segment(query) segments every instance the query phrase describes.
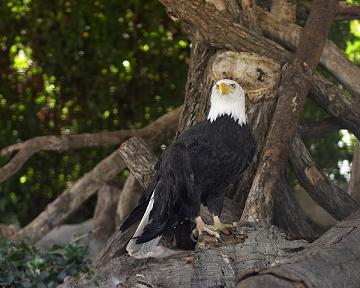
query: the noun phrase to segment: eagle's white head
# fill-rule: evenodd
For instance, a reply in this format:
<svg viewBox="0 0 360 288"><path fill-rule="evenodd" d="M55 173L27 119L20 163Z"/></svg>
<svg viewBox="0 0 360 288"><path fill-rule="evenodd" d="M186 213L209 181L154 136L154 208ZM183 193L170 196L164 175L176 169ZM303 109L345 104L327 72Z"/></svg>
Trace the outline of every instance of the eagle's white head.
<svg viewBox="0 0 360 288"><path fill-rule="evenodd" d="M241 125L247 122L245 110L245 94L241 86L236 82L232 80L227 79L223 79L216 82L212 89L211 96L211 107L207 119L211 122L215 121L219 117L223 115L228 115L231 117Z"/></svg>

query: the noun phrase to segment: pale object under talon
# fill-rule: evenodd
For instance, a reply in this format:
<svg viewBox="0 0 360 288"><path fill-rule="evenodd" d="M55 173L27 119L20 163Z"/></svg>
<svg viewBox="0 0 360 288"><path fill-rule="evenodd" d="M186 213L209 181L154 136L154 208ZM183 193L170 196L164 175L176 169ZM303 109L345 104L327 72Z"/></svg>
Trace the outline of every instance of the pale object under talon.
<svg viewBox="0 0 360 288"><path fill-rule="evenodd" d="M213 218L213 225L207 225L210 226L212 230L218 231L224 233L222 234L228 235L230 234L230 230L234 229L236 227L232 224L225 224L220 221L219 217L214 215Z"/></svg>
<svg viewBox="0 0 360 288"><path fill-rule="evenodd" d="M202 236L203 232L205 232L211 236L216 237L214 238L220 239L220 235L217 231L212 229L210 225L205 224L200 216L199 216L195 218L196 226L196 228L192 231L193 235L194 235L199 238Z"/></svg>

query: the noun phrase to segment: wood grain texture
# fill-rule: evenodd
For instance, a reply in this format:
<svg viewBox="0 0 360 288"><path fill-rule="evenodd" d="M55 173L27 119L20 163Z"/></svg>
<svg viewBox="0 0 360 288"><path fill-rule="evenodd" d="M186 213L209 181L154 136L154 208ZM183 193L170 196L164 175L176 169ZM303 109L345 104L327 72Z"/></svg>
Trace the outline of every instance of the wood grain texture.
<svg viewBox="0 0 360 288"><path fill-rule="evenodd" d="M77 287L95 287L96 280L101 287L114 287L113 279L118 279L122 282L120 287L190 287L199 288L222 287L235 287L238 279L250 271L254 272L275 265L301 251L308 246L308 242L301 240L288 241L281 231L275 227L251 227L243 226L239 232L239 236L233 236L233 240L226 246L215 244L211 246L206 246L195 251L179 253L166 258L137 260L125 255L115 258L109 262L99 266L95 274L89 279L84 275L77 283ZM70 287L75 283L70 281L59 287ZM144 286L135 286L140 284Z"/></svg>
<svg viewBox="0 0 360 288"><path fill-rule="evenodd" d="M349 97L343 94L340 89L335 86L328 80L320 74L315 74L313 78L310 96L315 102L331 115L337 118L344 127L352 132L360 140L360 102L353 97Z"/></svg>
<svg viewBox="0 0 360 288"><path fill-rule="evenodd" d="M242 14L242 24L250 30L257 33L261 35L262 33L261 29L258 23L256 12L256 1L254 0L241 0Z"/></svg>
<svg viewBox="0 0 360 288"><path fill-rule="evenodd" d="M353 157L351 169L351 176L350 181L348 187L348 192L353 198L356 202L360 204L360 144L359 139L356 143L354 152Z"/></svg>
<svg viewBox="0 0 360 288"><path fill-rule="evenodd" d="M358 245L358 239L360 239L360 209L345 220L337 224L302 252L287 260L283 264L252 274L245 275L238 284L236 288L251 287L290 287L294 288L303 287L331 288L342 287L352 288L359 287L360 279L360 245Z"/></svg>
<svg viewBox="0 0 360 288"><path fill-rule="evenodd" d="M118 187L105 184L99 189L98 194L97 202L93 218L94 236L97 240L105 241L112 235L115 229L116 225L116 208L119 196L122 192L122 187Z"/></svg>
<svg viewBox="0 0 360 288"><path fill-rule="evenodd" d="M201 0L195 0L191 1L183 0L160 0L177 18L189 24L197 29L207 43L212 46L219 48L236 51L248 51L255 52L261 55L274 59L280 63L284 64L289 56L286 52L280 45L257 34L232 21L232 19L222 12L218 10L213 6Z"/></svg>

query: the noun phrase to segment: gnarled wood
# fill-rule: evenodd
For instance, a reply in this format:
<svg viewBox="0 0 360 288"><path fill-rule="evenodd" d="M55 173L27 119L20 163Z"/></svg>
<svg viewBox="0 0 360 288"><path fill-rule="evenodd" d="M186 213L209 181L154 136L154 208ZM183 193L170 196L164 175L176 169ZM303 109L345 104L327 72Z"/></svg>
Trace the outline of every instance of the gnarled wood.
<svg viewBox="0 0 360 288"><path fill-rule="evenodd" d="M201 288L220 287L235 287L238 278L249 271L254 271L274 265L304 249L308 245L306 241L300 240L288 241L283 233L275 227L248 227L244 226L237 236L233 236L229 244L225 246L216 244L196 251L184 252L164 258L156 259L137 260L125 255L113 259L108 263L100 265L95 273L91 278L83 276L77 283L77 287L95 287L96 280L101 287L113 287L115 279L121 282L123 287L197 287ZM60 287L71 287L75 282L68 281ZM128 272L131 266L131 273Z"/></svg>
<svg viewBox="0 0 360 288"><path fill-rule="evenodd" d="M299 135L296 135L291 147L290 159L294 172L300 183L317 203L337 219L340 220L348 216L355 211L358 205L346 192L332 182L326 174L322 173L312 159L310 154L306 148L305 145Z"/></svg>
<svg viewBox="0 0 360 288"><path fill-rule="evenodd" d="M330 117L320 121L312 123L305 124L301 124L299 128L299 133L301 137L306 138L316 138L324 136L325 134L338 131L344 127L335 117Z"/></svg>
<svg viewBox="0 0 360 288"><path fill-rule="evenodd" d="M262 34L261 28L258 24L256 12L256 1L254 0L241 0L242 14L242 24L250 30L255 32L259 34Z"/></svg>
<svg viewBox="0 0 360 288"><path fill-rule="evenodd" d="M277 18L287 22L294 23L296 19L296 1L294 0L272 0L271 7L271 14L275 15Z"/></svg>
<svg viewBox="0 0 360 288"><path fill-rule="evenodd" d="M319 74L315 74L313 77L315 81L312 82L312 87L310 97L326 111L331 115L337 118L344 127L352 132L360 140L360 102L353 98L345 95L335 86L328 80L324 77Z"/></svg>
<svg viewBox="0 0 360 288"><path fill-rule="evenodd" d="M360 237L360 209L347 219L337 224L302 252L289 259L284 260L280 265L255 273L250 273L244 275L236 287L239 288L252 287L256 288L279 287L315 287L319 288L340 287L354 288L359 287L360 279L360 247L357 242Z"/></svg>
<svg viewBox="0 0 360 288"><path fill-rule="evenodd" d="M125 164L134 176L139 182L143 187L147 187L151 182L153 178L154 174L154 165L157 161L157 158L154 153L150 150L149 146L145 142L145 141L138 137L132 137L120 146L119 153L123 160Z"/></svg>

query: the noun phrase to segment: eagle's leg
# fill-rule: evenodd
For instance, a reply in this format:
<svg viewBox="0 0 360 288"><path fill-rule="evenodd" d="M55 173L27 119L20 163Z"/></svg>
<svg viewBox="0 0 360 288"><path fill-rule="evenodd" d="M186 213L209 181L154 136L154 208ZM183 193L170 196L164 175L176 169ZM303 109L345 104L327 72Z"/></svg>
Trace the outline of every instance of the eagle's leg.
<svg viewBox="0 0 360 288"><path fill-rule="evenodd" d="M205 224L202 219L201 216L199 216L195 218L196 226L196 227L192 232L193 235L199 238L202 236L203 232L207 232L209 235L221 240L220 235L217 231L212 229L210 225Z"/></svg>
<svg viewBox="0 0 360 288"><path fill-rule="evenodd" d="M209 228L215 231L217 231L222 232L222 233L227 235L231 233L229 232L234 229L234 225L232 224L225 224L221 222L219 216L213 215L213 225L208 225Z"/></svg>
<svg viewBox="0 0 360 288"><path fill-rule="evenodd" d="M208 226L211 230L221 232L226 235L230 234L230 231L234 229L234 225L230 224L223 224L220 220L219 215L221 215L222 207L223 209L224 198L224 194L223 192L219 192L214 194L210 194L210 196L207 200L207 206L208 210L213 216L213 225L208 225Z"/></svg>

